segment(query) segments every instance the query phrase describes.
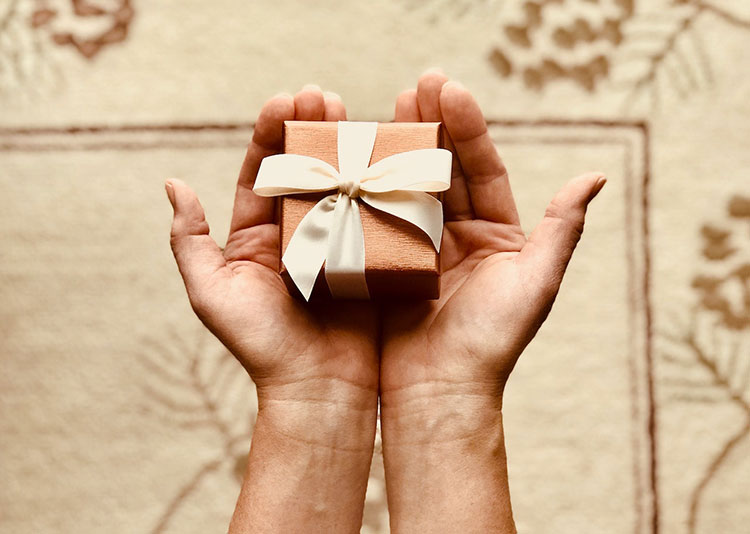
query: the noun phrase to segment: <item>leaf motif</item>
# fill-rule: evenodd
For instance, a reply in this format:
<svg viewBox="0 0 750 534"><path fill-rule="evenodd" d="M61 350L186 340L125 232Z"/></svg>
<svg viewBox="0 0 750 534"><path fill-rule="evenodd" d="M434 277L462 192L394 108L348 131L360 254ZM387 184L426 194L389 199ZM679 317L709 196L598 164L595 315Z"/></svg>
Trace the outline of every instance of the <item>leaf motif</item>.
<svg viewBox="0 0 750 534"><path fill-rule="evenodd" d="M492 10L501 4L500 0L433 0L429 1L419 0L404 0L404 7L408 10L415 13L426 14L430 23L435 24L444 20L454 20L462 18L479 11Z"/></svg>
<svg viewBox="0 0 750 534"><path fill-rule="evenodd" d="M719 447L719 452L711 460L691 492L687 528L689 534L697 534L699 512L710 484L722 468L726 469L732 454L747 437L750 430L750 264L728 266L730 254L706 254L705 247L727 248L733 232L723 227L704 225L700 231L705 245L702 254L711 272L700 273L693 277L691 286L697 297L697 302L686 315L679 313L667 313L669 330L660 333L657 339L660 343L659 360L662 378L658 384L665 389L664 402L697 405L713 405L728 402L741 410L743 422ZM727 206L727 216L734 219L738 213L744 214L745 201L734 196ZM728 291L738 291L743 293L744 309L733 309Z"/></svg>
<svg viewBox="0 0 750 534"><path fill-rule="evenodd" d="M704 59L703 43L693 29L702 10L675 3L654 12L642 12L629 21L625 29L625 37L613 60L617 66L612 82L613 88L622 87L628 90L623 106L630 110L647 91L653 91L647 97L652 109L658 104L660 92L674 91L683 99L693 91L710 84L711 74Z"/></svg>
<svg viewBox="0 0 750 534"><path fill-rule="evenodd" d="M42 96L46 90L59 87L62 83L62 71L53 60L50 52L51 44L40 31L53 16L48 10L40 9L34 10L35 2L25 2L21 0L9 0L0 7L0 99L4 98L13 99L23 95Z"/></svg>
<svg viewBox="0 0 750 534"><path fill-rule="evenodd" d="M252 382L243 368L227 350L219 345L201 325L192 335L186 335L174 329L167 329L165 338L157 341L154 337L145 338L142 344L146 350L139 355L138 359L144 371L145 379L142 386L149 408L158 407L160 413L170 417L173 423L185 428L213 428L219 435L224 445L224 453L230 455L240 440L248 440L251 432L251 422L257 409Z"/></svg>
<svg viewBox="0 0 750 534"><path fill-rule="evenodd" d="M747 336L743 333L734 332L717 324L707 313L696 307L691 323L684 326L683 333L677 337L664 334L660 337L678 345L684 350L684 355L676 356L673 352L662 352L660 360L670 373L664 376L661 381L664 386L677 391L676 395L685 395L685 392L705 391L715 388L723 392L724 397L734 403L750 416L750 394L747 390L747 376L750 372L750 354L743 350ZM748 372L737 372L746 367Z"/></svg>
<svg viewBox="0 0 750 534"><path fill-rule="evenodd" d="M254 387L246 372L230 353L201 325L192 332L184 332L173 327L165 329L166 335L157 338L149 336L143 340L144 351L138 357L146 378L142 385L150 414L169 424L188 430L211 430L217 434L222 445L213 458L198 468L194 476L180 488L163 511L151 532L157 534L164 531L175 516L208 475L215 472L222 466L231 465L239 485L252 430L252 421L257 411Z"/></svg>

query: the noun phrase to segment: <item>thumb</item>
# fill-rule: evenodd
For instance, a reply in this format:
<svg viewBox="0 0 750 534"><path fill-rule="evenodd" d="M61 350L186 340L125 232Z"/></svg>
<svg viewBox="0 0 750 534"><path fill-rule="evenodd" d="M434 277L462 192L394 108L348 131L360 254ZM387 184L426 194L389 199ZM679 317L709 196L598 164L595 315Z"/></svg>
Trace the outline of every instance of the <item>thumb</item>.
<svg viewBox="0 0 750 534"><path fill-rule="evenodd" d="M171 247L179 269L184 281L193 308L197 310L205 300L205 289L211 277L218 271L227 265L221 250L209 234L209 226L206 220L204 211L195 193L181 180L173 179L166 182L165 186L168 197L174 211L174 215L171 231Z"/></svg>
<svg viewBox="0 0 750 534"><path fill-rule="evenodd" d="M548 206L543 219L534 230L518 257L519 261L528 264L532 272L540 278L538 282L554 296L557 292L570 259L583 231L587 206L601 190L606 182L606 178L600 173L588 173L572 180L557 193Z"/></svg>

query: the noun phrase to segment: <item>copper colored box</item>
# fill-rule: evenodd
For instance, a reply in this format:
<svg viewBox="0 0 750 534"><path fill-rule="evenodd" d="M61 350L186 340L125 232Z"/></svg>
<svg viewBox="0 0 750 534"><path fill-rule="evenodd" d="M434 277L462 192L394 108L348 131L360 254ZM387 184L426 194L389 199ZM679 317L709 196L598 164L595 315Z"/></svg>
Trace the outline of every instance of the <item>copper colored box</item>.
<svg viewBox="0 0 750 534"><path fill-rule="evenodd" d="M359 203L365 243L365 277L371 298L437 299L440 291L440 258L429 237L415 226L399 218L376 209L360 201ZM318 158L338 168L338 126L336 122L313 121L285 121L284 126L284 152ZM430 148L443 148L441 123L379 123L370 165L390 155L412 150ZM281 255L285 252L292 235L302 219L318 201L332 192L283 196L279 199L279 220ZM311 295L312 299L331 298L322 268ZM282 263L280 273L292 295L301 296Z"/></svg>

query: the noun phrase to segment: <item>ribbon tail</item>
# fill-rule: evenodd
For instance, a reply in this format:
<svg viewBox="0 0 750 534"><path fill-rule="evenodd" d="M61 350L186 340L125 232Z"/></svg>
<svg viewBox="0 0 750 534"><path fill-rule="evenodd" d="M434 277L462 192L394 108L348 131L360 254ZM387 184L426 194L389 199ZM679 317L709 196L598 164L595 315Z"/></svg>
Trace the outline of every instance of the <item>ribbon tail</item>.
<svg viewBox="0 0 750 534"><path fill-rule="evenodd" d="M325 262L330 230L333 224L335 207L337 203L335 195L329 195L320 201L304 216L291 238L282 259L292 280L300 291L305 300L309 299L319 272Z"/></svg>
<svg viewBox="0 0 750 534"><path fill-rule="evenodd" d="M435 248L439 253L441 244L443 225L443 212L441 202L431 195L420 191L391 191L377 194L368 192L363 193L360 198L372 207L400 218L416 226L429 236Z"/></svg>
<svg viewBox="0 0 750 534"><path fill-rule="evenodd" d="M335 204L332 223L328 237L325 270L326 281L333 297L337 299L370 299L365 276L365 250L363 230L358 202L344 194L340 194Z"/></svg>

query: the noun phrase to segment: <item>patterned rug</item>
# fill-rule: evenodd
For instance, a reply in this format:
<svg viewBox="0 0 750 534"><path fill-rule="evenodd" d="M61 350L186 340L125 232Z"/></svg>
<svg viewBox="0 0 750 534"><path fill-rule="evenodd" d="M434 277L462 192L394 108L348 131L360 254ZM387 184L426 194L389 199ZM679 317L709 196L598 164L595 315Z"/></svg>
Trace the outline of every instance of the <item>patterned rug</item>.
<svg viewBox="0 0 750 534"><path fill-rule="evenodd" d="M234 184L255 117L266 97L313 82L342 95L353 120L391 120L395 97L428 67L439 65L475 93L486 113L492 135L508 167L525 229L533 229L551 195L568 179L587 170L603 170L610 182L589 210L587 229L549 319L520 361L509 384L504 405L511 488L519 533L744 534L750 521L750 107L750 2L722 0L389 0L385 2L193 0L1 0L0 9L0 381L0 533L203 533L225 531L237 495L256 412L253 387L245 372L193 316L168 247L170 210L163 191L164 178L179 177L198 190L217 240L227 235ZM382 462L378 444L373 462L362 533L388 532Z"/></svg>

